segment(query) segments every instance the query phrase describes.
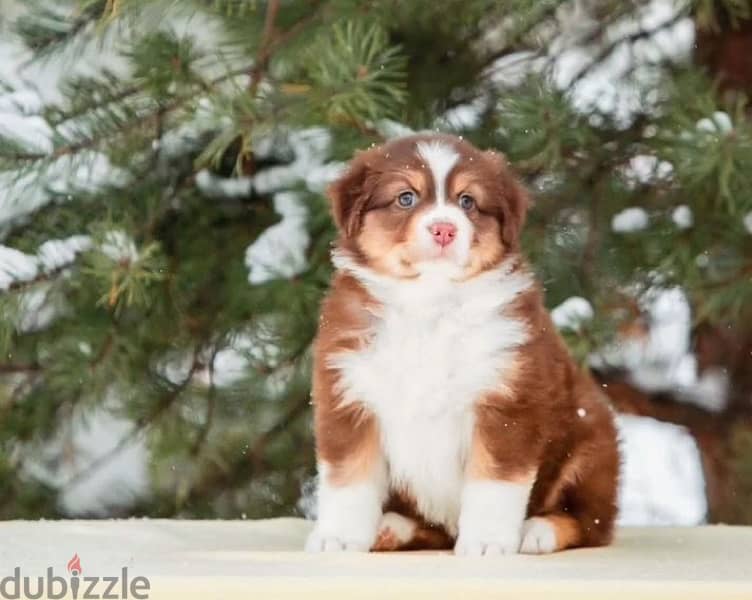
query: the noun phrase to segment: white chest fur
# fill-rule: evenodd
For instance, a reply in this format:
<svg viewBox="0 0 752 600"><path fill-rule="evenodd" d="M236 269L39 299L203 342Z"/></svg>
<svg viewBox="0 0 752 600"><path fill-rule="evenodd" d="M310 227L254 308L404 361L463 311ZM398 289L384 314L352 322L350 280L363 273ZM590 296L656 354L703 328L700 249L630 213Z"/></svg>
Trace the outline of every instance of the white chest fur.
<svg viewBox="0 0 752 600"><path fill-rule="evenodd" d="M484 391L503 389L506 370L512 367L514 349L526 340L527 334L525 323L504 314L504 308L532 283L526 274L508 274L505 266L463 283L452 282L442 273L425 273L419 280L395 281L340 260L338 264L351 270L383 306L369 344L364 350L331 357L331 365L339 369L344 401L361 403L378 418L391 485L408 491L415 499L421 513L430 521L444 525L452 534L456 534L463 473L473 427L473 404Z"/></svg>

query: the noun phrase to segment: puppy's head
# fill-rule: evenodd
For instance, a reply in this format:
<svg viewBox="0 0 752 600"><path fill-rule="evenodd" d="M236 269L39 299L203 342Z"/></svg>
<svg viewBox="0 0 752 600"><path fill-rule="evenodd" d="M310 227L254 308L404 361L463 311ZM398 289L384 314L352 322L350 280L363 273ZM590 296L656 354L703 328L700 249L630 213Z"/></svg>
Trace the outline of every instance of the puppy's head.
<svg viewBox="0 0 752 600"><path fill-rule="evenodd" d="M459 138L446 135L427 134L405 137L360 153L353 159L344 175L329 188L333 216L340 232L340 246L351 251L358 260L381 273L398 278L413 278L429 270L444 271L452 278L468 278L497 265L508 255L519 250L519 238L528 202L526 193L509 169L504 158L497 153L481 151Z"/></svg>

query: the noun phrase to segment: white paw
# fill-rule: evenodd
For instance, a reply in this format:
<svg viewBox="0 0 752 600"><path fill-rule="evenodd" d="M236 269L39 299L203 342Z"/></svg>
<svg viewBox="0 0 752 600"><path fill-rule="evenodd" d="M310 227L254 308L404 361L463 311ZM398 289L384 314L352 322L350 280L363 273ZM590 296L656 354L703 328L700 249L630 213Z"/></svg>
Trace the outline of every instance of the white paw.
<svg viewBox="0 0 752 600"><path fill-rule="evenodd" d="M342 536L327 534L323 534L314 529L309 536L306 542L305 549L308 552L368 552L371 545L370 541L350 539Z"/></svg>
<svg viewBox="0 0 752 600"><path fill-rule="evenodd" d="M380 533L387 532L397 540L401 544L405 544L411 541L415 532L416 526L413 520L395 512L387 512L382 516L379 527Z"/></svg>
<svg viewBox="0 0 752 600"><path fill-rule="evenodd" d="M550 521L543 517L534 517L525 521L523 525L522 538L522 542L520 548L520 552L526 554L545 554L554 552L557 547L556 533L554 528Z"/></svg>
<svg viewBox="0 0 752 600"><path fill-rule="evenodd" d="M461 531L455 546L454 551L456 555L465 556L494 556L514 554L518 552L520 544L520 534L514 531L510 531L504 534L497 534L493 536L485 535L476 536L472 535L464 535Z"/></svg>
<svg viewBox="0 0 752 600"><path fill-rule="evenodd" d="M455 554L471 556L515 554L519 551L522 525L532 483L531 479L523 482L488 480L470 481L465 484L462 494L460 516L458 525L459 535L455 547Z"/></svg>

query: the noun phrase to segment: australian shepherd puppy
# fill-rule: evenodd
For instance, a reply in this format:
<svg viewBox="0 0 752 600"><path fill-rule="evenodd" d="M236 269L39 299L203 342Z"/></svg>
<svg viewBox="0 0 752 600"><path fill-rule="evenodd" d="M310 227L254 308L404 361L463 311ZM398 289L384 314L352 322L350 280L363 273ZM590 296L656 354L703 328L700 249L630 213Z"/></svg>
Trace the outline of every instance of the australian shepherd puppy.
<svg viewBox="0 0 752 600"><path fill-rule="evenodd" d="M615 428L610 410L594 382L573 361L543 305L541 288L520 252L519 239L528 203L527 195L502 156L448 135L425 134L402 138L358 154L328 193L340 236L332 258L337 271L323 306L315 349L313 391L319 477L317 523L306 544L310 551L352 551L449 548L462 555L534 554L609 543L614 525L618 458Z"/></svg>

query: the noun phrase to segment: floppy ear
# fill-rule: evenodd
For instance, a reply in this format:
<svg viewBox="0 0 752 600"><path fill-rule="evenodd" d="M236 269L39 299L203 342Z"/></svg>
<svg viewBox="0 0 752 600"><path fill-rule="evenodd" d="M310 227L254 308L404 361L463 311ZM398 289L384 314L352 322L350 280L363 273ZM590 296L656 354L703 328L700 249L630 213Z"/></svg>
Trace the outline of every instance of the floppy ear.
<svg viewBox="0 0 752 600"><path fill-rule="evenodd" d="M486 151L486 155L494 167L495 173L502 197L502 215L501 232L502 240L507 247L515 249L519 247L520 236L530 202L529 193L510 168L506 157L502 154L492 151Z"/></svg>
<svg viewBox="0 0 752 600"><path fill-rule="evenodd" d="M518 248L522 231L530 202L530 196L528 191L513 173L509 172L507 181L505 197L507 201L504 222L502 226L502 237L505 244L512 248Z"/></svg>
<svg viewBox="0 0 752 600"><path fill-rule="evenodd" d="M365 185L369 169L368 162L371 151L359 152L348 166L344 174L329 186L327 192L333 219L342 235L346 238L350 238L356 235L361 225L362 217L368 198L368 192Z"/></svg>

